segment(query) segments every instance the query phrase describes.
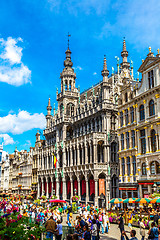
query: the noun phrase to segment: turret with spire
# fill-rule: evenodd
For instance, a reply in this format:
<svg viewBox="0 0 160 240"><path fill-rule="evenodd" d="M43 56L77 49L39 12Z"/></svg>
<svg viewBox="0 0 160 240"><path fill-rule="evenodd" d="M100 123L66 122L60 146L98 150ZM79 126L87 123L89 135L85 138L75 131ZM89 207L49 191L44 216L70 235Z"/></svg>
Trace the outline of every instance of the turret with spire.
<svg viewBox="0 0 160 240"><path fill-rule="evenodd" d="M101 73L103 77L103 81L106 81L108 79L109 71L107 70L107 66L106 57L104 54L104 60L103 69Z"/></svg>
<svg viewBox="0 0 160 240"><path fill-rule="evenodd" d="M47 128L49 128L52 117L51 112L52 109L51 104L50 97L48 101L47 111L46 120Z"/></svg>
<svg viewBox="0 0 160 240"><path fill-rule="evenodd" d="M51 111L52 109L50 99L50 97L49 97L47 109L47 115L51 115Z"/></svg>
<svg viewBox="0 0 160 240"><path fill-rule="evenodd" d="M121 53L122 58L123 60L121 64L121 69L129 69L130 65L130 64L127 60L128 55L128 51L126 49L126 42L124 38L123 43L123 49Z"/></svg>

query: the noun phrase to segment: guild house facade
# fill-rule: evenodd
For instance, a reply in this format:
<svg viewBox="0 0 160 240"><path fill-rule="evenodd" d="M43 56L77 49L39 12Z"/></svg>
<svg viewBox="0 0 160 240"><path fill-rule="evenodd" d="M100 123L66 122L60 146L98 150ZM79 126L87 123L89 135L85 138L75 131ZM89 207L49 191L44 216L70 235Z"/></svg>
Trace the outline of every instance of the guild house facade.
<svg viewBox="0 0 160 240"><path fill-rule="evenodd" d="M119 155L119 164L120 168L119 185L120 195L122 198L139 197L147 197L153 192L158 190L160 183L160 105L160 55L158 49L158 53L155 57L149 47L149 53L144 61L142 59L142 64L138 71L143 74L141 81L133 79L132 74L129 74L130 70L130 65L127 60L128 54L124 40L122 56L124 61L121 66L125 68L124 76L119 87L118 114L118 119ZM132 73L132 66L131 68L131 73Z"/></svg>

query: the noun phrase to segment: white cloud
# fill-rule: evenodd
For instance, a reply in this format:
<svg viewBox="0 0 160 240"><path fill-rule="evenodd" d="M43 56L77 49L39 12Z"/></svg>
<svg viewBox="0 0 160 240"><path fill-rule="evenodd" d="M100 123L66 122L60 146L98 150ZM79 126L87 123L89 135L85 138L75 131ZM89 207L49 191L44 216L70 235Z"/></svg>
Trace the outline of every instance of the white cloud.
<svg viewBox="0 0 160 240"><path fill-rule="evenodd" d="M97 75L97 72L94 72L93 75Z"/></svg>
<svg viewBox="0 0 160 240"><path fill-rule="evenodd" d="M7 116L1 117L0 118L0 132L3 133L22 134L22 133L32 129L37 128L43 129L45 126L45 117L43 113L37 114L39 113L31 114L29 112L22 110L16 115L17 114L8 114Z"/></svg>
<svg viewBox="0 0 160 240"><path fill-rule="evenodd" d="M14 144L15 143L12 137L11 137L7 134L0 134L1 141L2 141L4 145Z"/></svg>
<svg viewBox="0 0 160 240"><path fill-rule="evenodd" d="M73 67L74 70L80 70L80 71L84 69L80 66L76 66L78 67Z"/></svg>
<svg viewBox="0 0 160 240"><path fill-rule="evenodd" d="M0 47L1 51L0 58L0 80L1 82L5 82L11 85L18 86L20 86L27 83L31 83L31 72L27 66L22 62L22 52L23 48L19 46L17 46L18 43L24 41L20 38L14 39L12 37L8 37L6 41L2 38L0 40Z"/></svg>

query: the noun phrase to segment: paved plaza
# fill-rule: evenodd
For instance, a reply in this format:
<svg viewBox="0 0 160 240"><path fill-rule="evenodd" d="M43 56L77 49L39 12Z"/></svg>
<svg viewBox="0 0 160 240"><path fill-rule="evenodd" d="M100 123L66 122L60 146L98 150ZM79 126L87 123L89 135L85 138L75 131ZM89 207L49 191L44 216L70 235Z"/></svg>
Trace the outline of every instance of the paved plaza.
<svg viewBox="0 0 160 240"><path fill-rule="evenodd" d="M110 233L101 235L100 239L103 240L101 239L114 240L120 240L120 231L117 224L111 224L109 231L109 232ZM137 236L138 240L142 240L141 239L140 233L139 235L140 230L139 228L135 228L133 227L134 230L136 230L136 238ZM128 238L130 236L129 231L130 233L130 228L129 230L128 226L125 226L125 230L127 234ZM146 238L144 239L148 239L147 236L148 238L148 233L147 235L148 230L146 230Z"/></svg>

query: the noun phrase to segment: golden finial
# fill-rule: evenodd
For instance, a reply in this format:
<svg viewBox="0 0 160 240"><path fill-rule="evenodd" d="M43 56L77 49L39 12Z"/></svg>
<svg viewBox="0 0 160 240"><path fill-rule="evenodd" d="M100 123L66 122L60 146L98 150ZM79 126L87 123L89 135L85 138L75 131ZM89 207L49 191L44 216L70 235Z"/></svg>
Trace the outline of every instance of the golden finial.
<svg viewBox="0 0 160 240"><path fill-rule="evenodd" d="M142 59L142 64L144 61L144 59Z"/></svg>
<svg viewBox="0 0 160 240"><path fill-rule="evenodd" d="M151 47L149 47L149 53L151 53Z"/></svg>
<svg viewBox="0 0 160 240"><path fill-rule="evenodd" d="M157 52L159 55L159 49L158 47Z"/></svg>

